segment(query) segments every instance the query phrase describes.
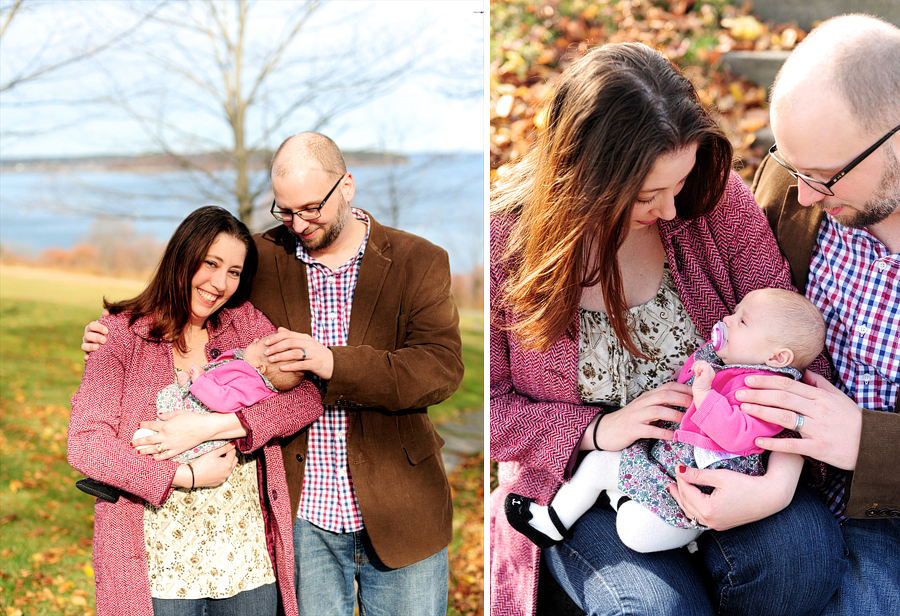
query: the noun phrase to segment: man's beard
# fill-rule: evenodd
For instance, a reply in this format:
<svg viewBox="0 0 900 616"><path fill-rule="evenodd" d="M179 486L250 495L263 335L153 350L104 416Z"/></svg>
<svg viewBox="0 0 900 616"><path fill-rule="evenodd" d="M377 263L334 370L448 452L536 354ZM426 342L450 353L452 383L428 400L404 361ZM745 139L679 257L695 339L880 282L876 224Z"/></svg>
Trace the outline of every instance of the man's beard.
<svg viewBox="0 0 900 616"><path fill-rule="evenodd" d="M338 237L349 219L350 213L349 203L343 197L343 195L339 195L340 203L334 222L329 226L323 227L323 235L320 239L305 240L298 235L297 238L306 251L320 251L329 247Z"/></svg>
<svg viewBox="0 0 900 616"><path fill-rule="evenodd" d="M854 228L862 228L877 224L883 221L900 207L900 162L891 147L886 153L886 163L884 172L873 196L864 206L865 210L851 214L846 220L843 216L834 218L842 225Z"/></svg>

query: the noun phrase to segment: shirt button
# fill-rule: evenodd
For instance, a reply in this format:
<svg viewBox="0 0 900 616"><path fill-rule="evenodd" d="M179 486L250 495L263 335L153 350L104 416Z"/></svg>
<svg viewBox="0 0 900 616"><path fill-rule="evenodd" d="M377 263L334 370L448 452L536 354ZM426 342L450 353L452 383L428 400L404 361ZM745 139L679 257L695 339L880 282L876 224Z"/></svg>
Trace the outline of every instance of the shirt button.
<svg viewBox="0 0 900 616"><path fill-rule="evenodd" d="M869 329L867 326L863 325L859 327L859 332L864 335L867 333L868 333Z"/></svg>
<svg viewBox="0 0 900 616"><path fill-rule="evenodd" d="M883 271L887 269L888 265L883 261L877 261L876 264L876 268L881 271Z"/></svg>
<svg viewBox="0 0 900 616"><path fill-rule="evenodd" d="M329 319L333 321L336 319L336 313L333 311L329 313Z"/></svg>
<svg viewBox="0 0 900 616"><path fill-rule="evenodd" d="M862 379L865 384L867 384L870 382L871 378L869 374L864 374Z"/></svg>

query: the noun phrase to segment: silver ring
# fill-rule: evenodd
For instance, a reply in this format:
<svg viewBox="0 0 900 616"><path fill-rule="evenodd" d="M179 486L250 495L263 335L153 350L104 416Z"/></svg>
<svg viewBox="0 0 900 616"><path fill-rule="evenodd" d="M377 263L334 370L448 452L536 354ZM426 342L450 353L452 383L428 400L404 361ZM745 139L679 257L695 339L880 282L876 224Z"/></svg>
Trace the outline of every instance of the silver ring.
<svg viewBox="0 0 900 616"><path fill-rule="evenodd" d="M302 356L301 361L305 361L307 357L307 353L306 349L301 349L302 353Z"/></svg>
<svg viewBox="0 0 900 616"><path fill-rule="evenodd" d="M161 453L163 450L160 442L156 444L157 453Z"/></svg>
<svg viewBox="0 0 900 616"><path fill-rule="evenodd" d="M801 414L797 413L797 416L796 423L793 429L796 432L800 432L801 428L803 427L804 421L804 416Z"/></svg>

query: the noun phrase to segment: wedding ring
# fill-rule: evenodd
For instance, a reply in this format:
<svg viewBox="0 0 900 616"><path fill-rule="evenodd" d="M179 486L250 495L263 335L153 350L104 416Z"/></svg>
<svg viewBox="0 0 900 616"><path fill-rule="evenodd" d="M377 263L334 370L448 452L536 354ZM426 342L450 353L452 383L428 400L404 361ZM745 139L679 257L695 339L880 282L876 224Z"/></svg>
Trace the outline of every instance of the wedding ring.
<svg viewBox="0 0 900 616"><path fill-rule="evenodd" d="M801 428L803 427L804 421L804 416L801 414L797 413L797 416L796 423L793 429L796 432L800 432Z"/></svg>
<svg viewBox="0 0 900 616"><path fill-rule="evenodd" d="M306 349L301 349L302 353L302 356L301 361L305 361L307 357L307 353Z"/></svg>
<svg viewBox="0 0 900 616"><path fill-rule="evenodd" d="M163 450L160 442L156 444L157 453L161 453Z"/></svg>

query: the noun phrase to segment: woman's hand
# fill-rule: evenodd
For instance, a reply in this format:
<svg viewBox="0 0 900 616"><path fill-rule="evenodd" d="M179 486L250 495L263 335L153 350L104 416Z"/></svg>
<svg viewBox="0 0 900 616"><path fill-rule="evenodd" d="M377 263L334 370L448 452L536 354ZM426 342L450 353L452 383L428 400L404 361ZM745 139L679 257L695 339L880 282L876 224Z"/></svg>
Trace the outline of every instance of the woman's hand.
<svg viewBox="0 0 900 616"><path fill-rule="evenodd" d="M173 483L175 487L191 488L193 483L193 487L213 487L218 486L225 482L233 471L237 463L237 458L234 444L229 443L220 448L214 450L199 457L191 463L190 468L183 464L178 467ZM190 472L193 468L193 476Z"/></svg>
<svg viewBox="0 0 900 616"><path fill-rule="evenodd" d="M167 460L206 441L219 439L229 440L246 436L246 432L235 413L221 413L199 414L186 411L177 411L158 415L159 420L141 422L139 427L153 430L157 434L135 439L130 443L141 455L153 455L154 460Z"/></svg>
<svg viewBox="0 0 900 616"><path fill-rule="evenodd" d="M593 443L594 428L593 423L586 429L581 449L598 449L610 451L620 451L634 443L638 439L647 438L671 440L674 434L672 430L664 429L651 424L658 420L680 422L684 414L670 407L677 406L688 407L692 401L691 390L689 386L675 382L669 382L653 390L645 392L623 408L600 416L598 420L600 424L596 431L596 443Z"/></svg>
<svg viewBox="0 0 900 616"><path fill-rule="evenodd" d="M680 466L676 474L676 483L669 485L668 490L688 517L715 530L724 530L759 520L780 511L791 502L803 464L803 458L794 454L773 453L770 457L766 475L759 477L750 476L726 469L699 469ZM714 491L707 495L700 491L695 485L713 486Z"/></svg>

